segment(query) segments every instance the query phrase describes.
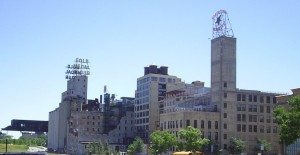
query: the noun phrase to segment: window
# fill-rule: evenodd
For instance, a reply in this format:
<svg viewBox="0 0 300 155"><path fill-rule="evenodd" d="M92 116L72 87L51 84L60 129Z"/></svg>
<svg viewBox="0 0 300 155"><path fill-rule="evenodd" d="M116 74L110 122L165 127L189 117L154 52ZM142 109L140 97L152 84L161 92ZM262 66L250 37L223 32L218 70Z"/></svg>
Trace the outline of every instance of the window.
<svg viewBox="0 0 300 155"><path fill-rule="evenodd" d="M204 120L201 120L201 127L203 130L204 126Z"/></svg>
<svg viewBox="0 0 300 155"><path fill-rule="evenodd" d="M249 115L248 118L249 118L249 122L252 122L252 115Z"/></svg>
<svg viewBox="0 0 300 155"><path fill-rule="evenodd" d="M224 134L223 137L223 139L227 139L227 134Z"/></svg>
<svg viewBox="0 0 300 155"><path fill-rule="evenodd" d="M151 77L151 81L157 81L157 77Z"/></svg>
<svg viewBox="0 0 300 155"><path fill-rule="evenodd" d="M246 101L246 95L244 94L242 94L242 101Z"/></svg>
<svg viewBox="0 0 300 155"><path fill-rule="evenodd" d="M253 100L252 95L249 95L248 98L249 102L252 102Z"/></svg>
<svg viewBox="0 0 300 155"><path fill-rule="evenodd" d="M252 105L252 110L253 112L257 112L257 105Z"/></svg>
<svg viewBox="0 0 300 155"><path fill-rule="evenodd" d="M197 120L194 120L194 128L197 128Z"/></svg>
<svg viewBox="0 0 300 155"><path fill-rule="evenodd" d="M211 132L208 132L208 139L211 139Z"/></svg>
<svg viewBox="0 0 300 155"><path fill-rule="evenodd" d="M265 112L270 113L270 106L267 106L267 111Z"/></svg>
<svg viewBox="0 0 300 155"><path fill-rule="evenodd" d="M227 93L224 93L224 98L227 98Z"/></svg>
<svg viewBox="0 0 300 155"><path fill-rule="evenodd" d="M253 98L253 102L257 102L257 95L254 95Z"/></svg>
<svg viewBox="0 0 300 155"><path fill-rule="evenodd" d="M237 104L237 111L241 111L241 104Z"/></svg>
<svg viewBox="0 0 300 155"><path fill-rule="evenodd" d="M190 126L190 120L186 120L186 126Z"/></svg>
<svg viewBox="0 0 300 155"><path fill-rule="evenodd" d="M237 132L241 132L241 124L237 124Z"/></svg>
<svg viewBox="0 0 300 155"><path fill-rule="evenodd" d="M260 107L260 113L264 113L264 106L262 104Z"/></svg>
<svg viewBox="0 0 300 155"><path fill-rule="evenodd" d="M264 115L260 115L259 118L259 122L263 123L264 121Z"/></svg>
<svg viewBox="0 0 300 155"><path fill-rule="evenodd" d="M211 121L208 121L208 129L211 129Z"/></svg>
<svg viewBox="0 0 300 155"><path fill-rule="evenodd" d="M260 103L264 103L264 96L260 96Z"/></svg>
<svg viewBox="0 0 300 155"><path fill-rule="evenodd" d="M257 132L257 125L253 125L253 132Z"/></svg>
<svg viewBox="0 0 300 155"><path fill-rule="evenodd" d="M226 151L227 148L227 144L224 144L223 147Z"/></svg>
<svg viewBox="0 0 300 155"><path fill-rule="evenodd" d="M276 97L273 97L273 104L276 104L277 100L276 102Z"/></svg>
<svg viewBox="0 0 300 155"><path fill-rule="evenodd" d="M241 114L237 114L237 121L239 121L240 123L241 119Z"/></svg>
<svg viewBox="0 0 300 155"><path fill-rule="evenodd" d="M159 82L166 82L166 78L159 78Z"/></svg>
<svg viewBox="0 0 300 155"><path fill-rule="evenodd" d="M242 121L245 122L246 122L246 114L242 114Z"/></svg>
<svg viewBox="0 0 300 155"><path fill-rule="evenodd" d="M243 104L241 106L241 111L246 111L246 106L247 105Z"/></svg>
<svg viewBox="0 0 300 155"><path fill-rule="evenodd" d="M267 126L266 131L267 133L271 133L271 127L269 126Z"/></svg>
<svg viewBox="0 0 300 155"><path fill-rule="evenodd" d="M218 132L215 132L215 141L219 140L218 139Z"/></svg>
<svg viewBox="0 0 300 155"><path fill-rule="evenodd" d="M215 121L215 129L218 129L218 121Z"/></svg>
<svg viewBox="0 0 300 155"><path fill-rule="evenodd" d="M268 123L271 123L271 117L269 115L266 119L267 124Z"/></svg>
<svg viewBox="0 0 300 155"><path fill-rule="evenodd" d="M241 94L237 94L237 101L241 101Z"/></svg>
<svg viewBox="0 0 300 155"><path fill-rule="evenodd" d="M257 112L257 105L249 105L248 111L251 112Z"/></svg>
<svg viewBox="0 0 300 155"><path fill-rule="evenodd" d="M242 126L242 132L246 132L246 125L244 123Z"/></svg>
<svg viewBox="0 0 300 155"><path fill-rule="evenodd" d="M248 131L251 132L252 132L252 125L249 125L248 127Z"/></svg>
<svg viewBox="0 0 300 155"><path fill-rule="evenodd" d="M252 120L253 122L257 122L257 115L252 115Z"/></svg>
<svg viewBox="0 0 300 155"><path fill-rule="evenodd" d="M267 100L266 98L267 101L265 102L270 103L270 96L267 96Z"/></svg>
<svg viewBox="0 0 300 155"><path fill-rule="evenodd" d="M223 128L226 129L227 129L227 125L228 124L224 123Z"/></svg>
<svg viewBox="0 0 300 155"><path fill-rule="evenodd" d="M227 113L224 113L224 118L227 118Z"/></svg>
<svg viewBox="0 0 300 155"><path fill-rule="evenodd" d="M224 85L223 85L225 89L227 86L227 82L224 82Z"/></svg>
<svg viewBox="0 0 300 155"><path fill-rule="evenodd" d="M227 108L227 103L224 103L224 108Z"/></svg>
<svg viewBox="0 0 300 155"><path fill-rule="evenodd" d="M262 125L260 125L260 133L264 133L264 126Z"/></svg>
<svg viewBox="0 0 300 155"><path fill-rule="evenodd" d="M180 120L180 128L182 128L182 120Z"/></svg>
<svg viewBox="0 0 300 155"><path fill-rule="evenodd" d="M275 126L273 126L273 133L277 133L277 127Z"/></svg>

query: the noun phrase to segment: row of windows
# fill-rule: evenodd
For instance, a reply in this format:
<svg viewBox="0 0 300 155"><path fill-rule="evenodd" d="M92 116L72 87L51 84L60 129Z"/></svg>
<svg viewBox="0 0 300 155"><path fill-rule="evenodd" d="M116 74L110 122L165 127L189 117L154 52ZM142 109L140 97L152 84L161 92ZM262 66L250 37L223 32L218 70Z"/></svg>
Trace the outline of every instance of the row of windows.
<svg viewBox="0 0 300 155"><path fill-rule="evenodd" d="M71 94L74 94L74 91L72 89ZM85 92L83 90L83 95L85 95ZM85 86L85 85L84 84L84 86ZM68 95L68 92L67 93Z"/></svg>
<svg viewBox="0 0 300 155"><path fill-rule="evenodd" d="M267 116L265 120L265 116L263 115L250 115L252 114L248 115L248 122L258 122L265 123L263 122L270 123L271 123L271 116ZM247 118L246 120L246 114L237 114L237 121L240 122L246 122ZM273 119L273 123L276 123L275 119Z"/></svg>
<svg viewBox="0 0 300 155"><path fill-rule="evenodd" d="M96 119L96 116L93 116L92 115L92 119ZM100 119L100 115L97 116L98 118L99 119ZM87 116L87 119L91 118L89 117L91 116ZM102 116L102 115L101 114L101 116Z"/></svg>
<svg viewBox="0 0 300 155"><path fill-rule="evenodd" d="M127 131L127 126L124 126L124 130ZM121 126L120 125L118 129L121 130ZM133 127L131 127L131 131L133 131Z"/></svg>
<svg viewBox="0 0 300 155"><path fill-rule="evenodd" d="M143 118L139 119L135 119L135 124L138 124L149 123L149 118Z"/></svg>
<svg viewBox="0 0 300 155"><path fill-rule="evenodd" d="M149 129L149 125L141 125L139 126L135 126L135 128L137 132L144 131Z"/></svg>
<svg viewBox="0 0 300 155"><path fill-rule="evenodd" d="M141 104L150 102L149 101L149 96L146 96L146 97L138 99L135 100L136 104Z"/></svg>
<svg viewBox="0 0 300 155"><path fill-rule="evenodd" d="M150 82L150 79L152 81L156 81L164 83L168 82L169 83L175 83L176 80L171 78L156 77L153 77L149 78L151 77L147 77L143 79L137 81L137 85L138 85Z"/></svg>
<svg viewBox="0 0 300 155"><path fill-rule="evenodd" d="M80 79L77 80L80 81ZM85 78L84 81L85 83Z"/></svg>
<svg viewBox="0 0 300 155"><path fill-rule="evenodd" d="M266 106L266 107L266 111L264 110L265 108L264 108L265 106L261 105L260 106L256 105L248 105L248 112L258 112L258 106L259 108L259 112L262 113L267 112L265 113L271 113L271 108L270 106ZM247 111L247 105L245 104L237 104L237 111Z"/></svg>
<svg viewBox="0 0 300 155"><path fill-rule="evenodd" d="M161 129L168 129L177 128L181 128L188 126L192 126L191 122L189 121L191 120L186 120L185 124L183 124L183 120L177 120L175 121L170 121L164 122L160 124ZM218 121L207 121L207 129L212 129L212 125L214 129L218 129L219 128ZM204 120L201 120L200 122L200 126L199 126L202 130L203 129L205 128L205 124ZM193 126L194 128L198 128L198 124L198 120L194 120L193 122Z"/></svg>
<svg viewBox="0 0 300 155"><path fill-rule="evenodd" d="M145 104L143 105L135 106L134 109L134 111L137 111L149 109L149 104Z"/></svg>
<svg viewBox="0 0 300 155"><path fill-rule="evenodd" d="M128 121L126 120L124 122L126 125ZM133 124L133 120L131 120L130 123Z"/></svg>
<svg viewBox="0 0 300 155"><path fill-rule="evenodd" d="M142 97L149 96L149 89L146 90L138 92L137 90L136 97L137 98L141 98Z"/></svg>
<svg viewBox="0 0 300 155"><path fill-rule="evenodd" d="M135 113L135 117L137 118L147 116L149 116L149 111L145 111L143 112L139 112Z"/></svg>
<svg viewBox="0 0 300 155"><path fill-rule="evenodd" d="M268 133L277 133L277 126L272 126L274 127L268 126L266 126L266 127L262 125L258 126L259 125L248 125L248 132L253 132ZM247 125L245 124L237 124L237 132L247 132ZM259 130L258 128L259 126Z"/></svg>
<svg viewBox="0 0 300 155"><path fill-rule="evenodd" d="M147 84L143 84L137 85L137 92L144 91L144 90L148 90L150 86L150 85L148 82Z"/></svg>
<svg viewBox="0 0 300 155"><path fill-rule="evenodd" d="M243 101L254 102L258 102L258 96L259 98L259 103L269 103L273 102L271 103L276 104L276 97L268 96L263 96L251 95L241 94L237 94L237 101Z"/></svg>
<svg viewBox="0 0 300 155"><path fill-rule="evenodd" d="M97 128L97 131L100 132L100 128ZM95 127L94 129L93 127L91 131L95 131ZM86 130L86 131L90 131L88 127Z"/></svg>
<svg viewBox="0 0 300 155"><path fill-rule="evenodd" d="M91 125L95 125L95 121L94 123L93 121ZM100 122L97 122L98 126L100 126ZM90 122L87 122L87 125L90 125Z"/></svg>

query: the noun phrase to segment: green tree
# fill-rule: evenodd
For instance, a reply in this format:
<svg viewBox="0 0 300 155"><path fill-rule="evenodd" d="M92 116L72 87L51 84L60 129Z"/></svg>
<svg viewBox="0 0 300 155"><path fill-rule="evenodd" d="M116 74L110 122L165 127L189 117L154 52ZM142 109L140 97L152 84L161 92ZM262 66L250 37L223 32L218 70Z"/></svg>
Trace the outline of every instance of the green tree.
<svg viewBox="0 0 300 155"><path fill-rule="evenodd" d="M102 144L101 139L99 142L95 142L95 141L89 144L88 143L87 153L97 154L102 155L112 155L110 154L116 155L119 153L117 152L112 150L109 144L107 143L106 142L103 146L103 142Z"/></svg>
<svg viewBox="0 0 300 155"><path fill-rule="evenodd" d="M245 150L245 142L238 138L232 137L231 136L230 141L229 152L233 154L238 154Z"/></svg>
<svg viewBox="0 0 300 155"><path fill-rule="evenodd" d="M179 131L179 135L182 140L183 141L178 142L179 148L179 150L192 151L194 155L196 151L202 151L203 147L209 143L209 140L205 138L201 139L202 134L200 130L192 127L190 126L189 125L186 129Z"/></svg>
<svg viewBox="0 0 300 155"><path fill-rule="evenodd" d="M157 153L162 154L160 153L164 152L168 151L170 147L175 146L176 146L177 140L176 136L168 131L161 131L157 130L151 134L150 137L151 143L152 143L150 148L151 152L151 153L155 155Z"/></svg>
<svg viewBox="0 0 300 155"><path fill-rule="evenodd" d="M127 151L128 155L134 155L136 153L143 153L144 151L144 145L143 141L140 137L136 137L132 144L131 143L128 147L128 150Z"/></svg>
<svg viewBox="0 0 300 155"><path fill-rule="evenodd" d="M265 139L257 139L258 147L257 146L257 151L260 151L261 150L260 146L263 145L264 149L264 152L268 152L272 149L271 144L270 142Z"/></svg>
<svg viewBox="0 0 300 155"><path fill-rule="evenodd" d="M288 145L294 143L299 137L300 139L300 95L296 95L289 99L288 102L289 107L287 108L285 108L282 106L281 105L276 107L273 112L274 114L275 119L277 122L279 126L280 130L279 135L280 133L280 141L286 145Z"/></svg>

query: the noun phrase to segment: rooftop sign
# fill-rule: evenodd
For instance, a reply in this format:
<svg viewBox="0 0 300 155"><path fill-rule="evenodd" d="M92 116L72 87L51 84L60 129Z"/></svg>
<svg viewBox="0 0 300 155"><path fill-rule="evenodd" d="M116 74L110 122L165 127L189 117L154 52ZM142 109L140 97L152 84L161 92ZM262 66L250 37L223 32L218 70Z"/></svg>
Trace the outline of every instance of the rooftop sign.
<svg viewBox="0 0 300 155"><path fill-rule="evenodd" d="M89 68L90 70L89 63L90 63L88 59L76 58L75 63L73 64L68 64L66 68L67 68L66 73L66 74L65 78L67 79L71 79L75 77L76 76L85 76L90 75L90 73Z"/></svg>

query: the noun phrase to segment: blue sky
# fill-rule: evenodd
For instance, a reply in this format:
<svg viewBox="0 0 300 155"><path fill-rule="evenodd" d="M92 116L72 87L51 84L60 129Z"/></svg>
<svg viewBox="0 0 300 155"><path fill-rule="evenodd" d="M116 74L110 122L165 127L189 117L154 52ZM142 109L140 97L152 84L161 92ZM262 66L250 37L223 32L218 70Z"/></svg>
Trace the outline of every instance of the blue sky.
<svg viewBox="0 0 300 155"><path fill-rule="evenodd" d="M10 124L10 119L25 119L48 120L48 113L57 107L60 101L61 93L66 90L65 65L72 63L77 58L84 58L90 60L91 75L89 77L88 98L93 99L102 94L104 85L108 86L109 92L117 94L117 98L124 96L133 97L136 85L136 78L143 76L143 68L149 64L164 65L169 66L169 74L177 76L187 83L197 80L203 81L210 87L210 39L212 35L212 17L215 12L221 9L226 9L237 41L237 88L290 93L290 89L300 87L299 59L300 55L299 45L300 27L299 15L300 11L300 1L296 0L284 1L275 0L257 1L234 1L164 0L126 0L98 0L84 1L68 0L64 1L56 0L49 1L15 0L0 0L0 39L1 87L0 92L1 96L0 129ZM13 131L8 134L15 134Z"/></svg>

